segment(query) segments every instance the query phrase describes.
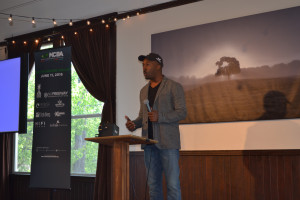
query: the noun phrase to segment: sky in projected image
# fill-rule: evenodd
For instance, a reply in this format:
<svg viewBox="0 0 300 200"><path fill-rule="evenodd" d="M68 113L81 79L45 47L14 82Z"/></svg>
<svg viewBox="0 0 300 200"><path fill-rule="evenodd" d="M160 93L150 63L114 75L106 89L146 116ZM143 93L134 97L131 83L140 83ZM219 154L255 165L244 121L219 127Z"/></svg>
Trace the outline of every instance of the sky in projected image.
<svg viewBox="0 0 300 200"><path fill-rule="evenodd" d="M234 57L239 61L241 68L258 67L265 65L271 66L275 64L284 63L288 63L294 60L300 60L300 7L297 7L288 9L266 13L218 22L196 26L152 35L152 51L160 54L164 60L164 74L170 77L193 76L197 78L201 78L210 75L215 74L218 67L214 64L223 56Z"/></svg>

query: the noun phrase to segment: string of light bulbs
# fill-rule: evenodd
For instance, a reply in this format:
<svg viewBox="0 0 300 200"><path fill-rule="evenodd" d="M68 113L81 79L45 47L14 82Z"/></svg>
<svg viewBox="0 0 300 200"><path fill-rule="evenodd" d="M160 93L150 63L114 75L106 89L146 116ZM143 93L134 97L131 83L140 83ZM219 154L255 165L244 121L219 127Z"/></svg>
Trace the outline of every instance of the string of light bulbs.
<svg viewBox="0 0 300 200"><path fill-rule="evenodd" d="M31 23L32 27L36 27L38 23L52 23L54 28L50 31L45 33L46 32L41 33L40 39L34 39L35 43L39 43L39 41L48 38L47 40L50 41L52 36L59 35L63 41L64 37L61 33L61 29L66 28L66 25L72 26L76 27L83 27L86 22L87 26L96 24L101 23L106 25L104 26L108 29L110 23L120 20L126 21L132 17L169 8L187 4L204 0L186 0L184 1L172 1L159 4L155 4L150 6L132 10L126 11L117 12L100 16L87 19L63 19L40 17L27 16L21 15L17 15L9 13L0 12L0 16L4 15L6 19L8 19L10 25L13 25L13 21L21 21L27 23ZM6 41L9 43L16 44L13 35L11 38L7 38ZM16 39L19 40L23 40L21 36L17 36ZM74 35L76 36L80 35L75 30ZM92 33L94 29L90 28L88 29ZM27 45L28 42L24 41L23 42L24 45ZM27 40L31 41L34 36ZM0 19L3 19L2 16Z"/></svg>
<svg viewBox="0 0 300 200"><path fill-rule="evenodd" d="M43 20L44 24L45 22L52 23L54 27L58 25L58 21L64 24L68 23L70 25L68 26L73 26L75 20L76 21L82 21L86 20L86 24L89 25L91 24L90 20L86 19L58 19L54 18L38 17L32 17L28 16L11 14L0 12L0 16L1 15L7 16L8 21L10 25L13 25L13 22L14 20L19 21L30 21L32 25L36 26L38 20ZM105 21L105 19L101 19L102 24L109 23L109 21L115 21L115 22L119 20L119 18L115 17L111 20L107 20L108 22ZM130 18L130 16L128 14L127 16L122 18L122 20L125 20ZM137 16L140 15L140 11L137 11L136 14ZM18 19L21 18L21 20ZM14 18L16 17L17 19Z"/></svg>
<svg viewBox="0 0 300 200"><path fill-rule="evenodd" d="M54 29L49 29L49 32L43 32L41 36L38 35L39 39L35 39L31 38L26 40L33 41L38 44L41 40L44 41L46 40L51 41L51 38L56 37L55 35L60 35L61 39L64 40L64 36L61 35L61 30L65 29L67 24L69 27L75 26L73 28L84 27L85 22L87 26L102 23L105 27L105 28L109 29L111 23L120 20L126 21L132 17L137 16L151 12L154 12L159 10L168 8L189 3L189 2L200 1L198 0L187 0L187 2L183 3L179 1L174 3L175 2L168 2L161 4L155 4L151 6L125 11L117 12L87 19L61 19L55 18L39 17L20 15L10 13L0 12L0 16L3 15L7 18L10 25L13 26L13 21L21 21L24 23L31 23L34 29L39 23L52 23ZM7 42L12 44L16 44L16 43L12 34L12 37L6 39ZM92 33L94 31L91 26L88 30ZM18 35L15 40L23 40L19 36ZM75 30L74 35L76 36L80 35ZM25 45L27 45L28 41L21 42Z"/></svg>
<svg viewBox="0 0 300 200"><path fill-rule="evenodd" d="M91 20L87 19L57 19L53 18L37 17L32 17L20 15L16 15L5 13L0 12L0 15L6 15L8 20L9 24L12 25L14 20L19 21L31 22L32 26L35 27L37 23L41 22L46 23L52 23L55 28L58 24L58 20L60 23L67 24L72 27L75 22L72 21L86 21L86 25L88 26L92 24ZM113 22L117 22L118 20L122 20L124 21L128 19L132 16L139 16L140 14L140 10L135 12L133 11L126 12L126 13L133 12L135 13L130 15L129 14L122 17L119 17L123 15L118 13L115 17L111 17L107 19L101 18L99 19L101 20L96 23L102 22L100 23L104 24L107 29L109 28L109 23ZM34 41L37 45L39 43L41 39L34 39ZM12 44L16 44L16 42L13 38L13 35L11 41ZM27 45L29 43L26 41L22 41L23 45ZM91 27L88 31L91 33L94 31ZM78 32L76 30L73 35L78 36ZM51 41L51 37L47 37L47 41ZM59 37L63 40L64 40L64 36L62 35Z"/></svg>

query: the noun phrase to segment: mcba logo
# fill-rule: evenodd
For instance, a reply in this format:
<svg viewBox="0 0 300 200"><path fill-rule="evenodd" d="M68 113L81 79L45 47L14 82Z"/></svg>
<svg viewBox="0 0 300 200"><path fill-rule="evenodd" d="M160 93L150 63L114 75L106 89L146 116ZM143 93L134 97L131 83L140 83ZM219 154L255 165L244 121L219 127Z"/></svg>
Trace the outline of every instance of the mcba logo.
<svg viewBox="0 0 300 200"><path fill-rule="evenodd" d="M49 58L53 58L62 57L64 56L62 51L57 51L59 52L49 52Z"/></svg>

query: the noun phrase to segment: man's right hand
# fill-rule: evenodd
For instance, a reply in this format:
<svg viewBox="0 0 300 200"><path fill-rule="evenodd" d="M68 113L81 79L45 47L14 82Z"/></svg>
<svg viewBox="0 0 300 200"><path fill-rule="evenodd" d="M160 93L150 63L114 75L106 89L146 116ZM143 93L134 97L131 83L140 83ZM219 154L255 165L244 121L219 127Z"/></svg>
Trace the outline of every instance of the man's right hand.
<svg viewBox="0 0 300 200"><path fill-rule="evenodd" d="M128 116L125 116L126 121L127 119L126 125L127 129L132 132L134 131L136 127L134 123L135 122L132 122Z"/></svg>

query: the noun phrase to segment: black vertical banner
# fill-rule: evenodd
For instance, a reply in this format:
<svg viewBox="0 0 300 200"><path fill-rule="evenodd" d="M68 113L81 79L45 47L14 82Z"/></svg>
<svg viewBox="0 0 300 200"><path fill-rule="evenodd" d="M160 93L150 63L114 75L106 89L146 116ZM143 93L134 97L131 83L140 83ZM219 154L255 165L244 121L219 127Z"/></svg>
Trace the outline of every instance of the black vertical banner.
<svg viewBox="0 0 300 200"><path fill-rule="evenodd" d="M39 188L70 189L70 162L71 140L71 47L62 47L64 48L48 49L40 51L35 53L35 65L36 69L35 82L35 100L34 119L33 138L32 157L31 168L30 187Z"/></svg>

